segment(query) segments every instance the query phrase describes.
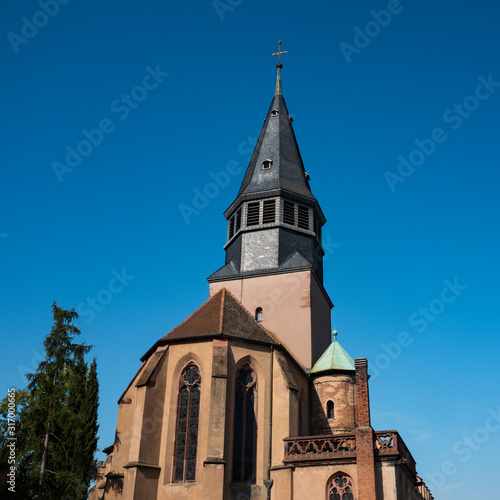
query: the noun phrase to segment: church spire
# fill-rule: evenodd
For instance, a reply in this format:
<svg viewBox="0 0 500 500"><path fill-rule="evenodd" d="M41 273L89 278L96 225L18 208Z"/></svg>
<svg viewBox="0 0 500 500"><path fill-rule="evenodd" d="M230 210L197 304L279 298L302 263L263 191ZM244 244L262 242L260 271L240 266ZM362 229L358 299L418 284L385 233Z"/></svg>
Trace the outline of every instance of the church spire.
<svg viewBox="0 0 500 500"><path fill-rule="evenodd" d="M272 101L237 196L224 215L228 220L228 237L226 245L226 265L210 276L209 281L226 279L230 276L240 276L249 273L270 273L296 269L312 269L322 285L322 262L321 227L326 221L319 205L310 188L308 175L305 170L283 94L281 83L281 55L288 51L281 51L281 39L274 55L278 56L276 88Z"/></svg>
<svg viewBox="0 0 500 500"><path fill-rule="evenodd" d="M236 198L224 214L228 222L225 249L225 265L208 277L211 296L225 286L251 312L264 328L275 333L287 346L304 368L310 368L330 344L330 311L333 306L323 286L323 268L322 227L326 221L318 202L311 192L308 175L305 170L281 87L281 62L278 58L276 88L261 131ZM282 54L280 41L276 54L280 59Z"/></svg>

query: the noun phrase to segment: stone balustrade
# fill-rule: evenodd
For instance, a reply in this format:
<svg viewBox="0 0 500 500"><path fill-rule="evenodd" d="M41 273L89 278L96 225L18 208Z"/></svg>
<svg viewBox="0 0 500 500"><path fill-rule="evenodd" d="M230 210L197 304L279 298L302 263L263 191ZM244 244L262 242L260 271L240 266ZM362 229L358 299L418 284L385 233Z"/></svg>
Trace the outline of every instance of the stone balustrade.
<svg viewBox="0 0 500 500"><path fill-rule="evenodd" d="M284 463L289 462L330 459L338 457L355 457L356 447L356 441L354 433L345 435L327 436L310 436L285 439L285 452Z"/></svg>
<svg viewBox="0 0 500 500"><path fill-rule="evenodd" d="M313 436L308 436L284 439L284 463L312 461L320 461L352 458L356 458L356 438L354 433L352 434ZM383 457L394 457L395 460L400 460L402 464L405 463L414 474L416 470L415 462L402 439L394 429L390 431L382 431L374 433L374 447L376 456Z"/></svg>

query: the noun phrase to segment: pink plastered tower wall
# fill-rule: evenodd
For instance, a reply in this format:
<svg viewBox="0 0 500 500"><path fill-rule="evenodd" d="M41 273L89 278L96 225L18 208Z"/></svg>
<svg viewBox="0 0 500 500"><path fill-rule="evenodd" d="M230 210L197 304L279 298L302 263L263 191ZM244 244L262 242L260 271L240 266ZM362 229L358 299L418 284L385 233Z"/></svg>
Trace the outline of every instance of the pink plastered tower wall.
<svg viewBox="0 0 500 500"><path fill-rule="evenodd" d="M284 273L216 282L210 283L210 297L222 288L228 289L243 305L251 314L255 314L257 308L262 308L262 326L272 333L288 350L304 368L311 368L328 346L330 342L331 316L331 302L326 292L313 273L307 270L296 272Z"/></svg>

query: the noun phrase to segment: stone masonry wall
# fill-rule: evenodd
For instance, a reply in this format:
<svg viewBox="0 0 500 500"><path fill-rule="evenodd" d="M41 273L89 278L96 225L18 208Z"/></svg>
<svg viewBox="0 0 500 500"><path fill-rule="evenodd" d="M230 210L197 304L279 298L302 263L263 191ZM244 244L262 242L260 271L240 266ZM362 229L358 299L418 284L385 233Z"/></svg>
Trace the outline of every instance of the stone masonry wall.
<svg viewBox="0 0 500 500"><path fill-rule="evenodd" d="M317 435L354 432L355 426L355 398L354 393L355 383L355 379L353 375L345 374L335 374L331 375L321 376L312 381L314 389L311 395L311 435ZM332 401L334 405L334 418L327 418L327 405L328 401Z"/></svg>

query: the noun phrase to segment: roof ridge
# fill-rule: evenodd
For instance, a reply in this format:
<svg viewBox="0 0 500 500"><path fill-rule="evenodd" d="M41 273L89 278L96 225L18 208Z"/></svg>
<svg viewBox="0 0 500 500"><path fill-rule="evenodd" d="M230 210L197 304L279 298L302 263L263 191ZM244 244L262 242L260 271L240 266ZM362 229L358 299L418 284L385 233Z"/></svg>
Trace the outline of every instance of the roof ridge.
<svg viewBox="0 0 500 500"><path fill-rule="evenodd" d="M221 303L219 323L219 334L222 334L223 330L224 313L225 299L227 289L224 287L221 288L222 294Z"/></svg>
<svg viewBox="0 0 500 500"><path fill-rule="evenodd" d="M189 320L190 320L193 315L201 308L207 304L211 301L220 293L221 293L222 289L218 291L204 302L194 311L186 318L180 323L173 328L166 334L161 338L163 338L167 337L170 333L179 328L183 325Z"/></svg>
<svg viewBox="0 0 500 500"><path fill-rule="evenodd" d="M245 310L261 330L268 335L274 340L279 343L282 343L277 338L261 325L261 323L257 321L250 311L227 289L225 288L221 288L223 289L235 300L236 300L241 307L241 308Z"/></svg>

